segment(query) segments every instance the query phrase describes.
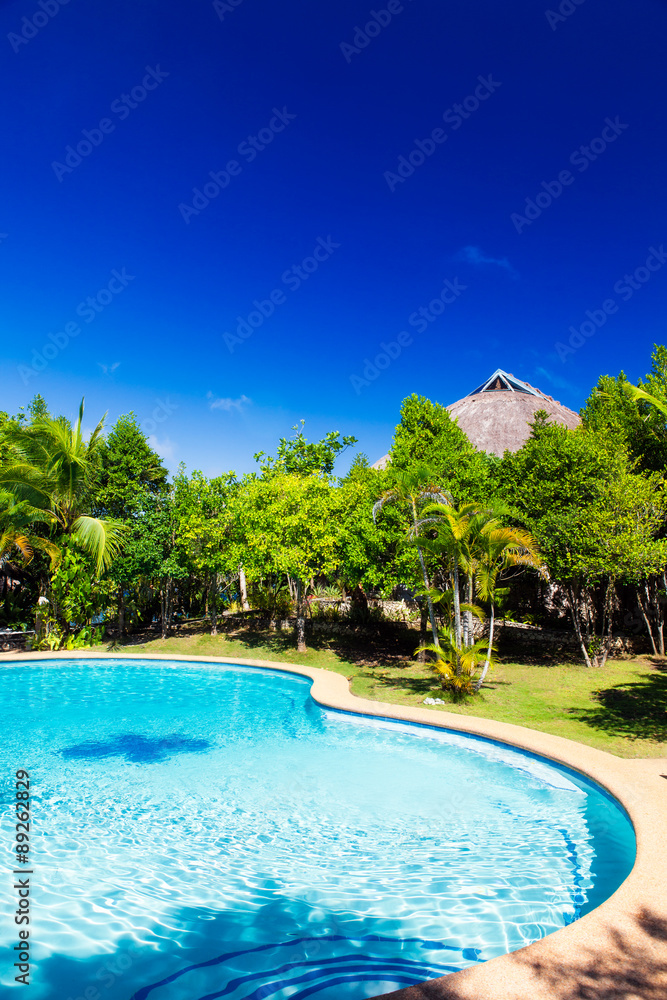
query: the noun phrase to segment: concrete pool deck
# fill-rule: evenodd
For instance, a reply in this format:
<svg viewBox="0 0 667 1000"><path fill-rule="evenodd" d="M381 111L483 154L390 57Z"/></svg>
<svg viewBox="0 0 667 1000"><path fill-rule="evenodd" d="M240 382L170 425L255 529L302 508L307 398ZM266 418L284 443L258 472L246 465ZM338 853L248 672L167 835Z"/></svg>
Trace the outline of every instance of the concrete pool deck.
<svg viewBox="0 0 667 1000"><path fill-rule="evenodd" d="M0 654L0 659L18 660L99 659L137 659L188 663L235 664L274 669L312 679L311 697L325 707L401 721L421 723L489 738L534 753L565 765L595 780L620 801L633 823L637 841L637 856L632 872L613 895L594 910L568 926L524 948L439 979L383 995L375 1000L590 1000L667 1000L667 759L623 759L570 740L515 725L423 708L415 708L361 699L351 694L347 678L327 670L287 663L262 660L139 653L134 654L63 651L59 653Z"/></svg>

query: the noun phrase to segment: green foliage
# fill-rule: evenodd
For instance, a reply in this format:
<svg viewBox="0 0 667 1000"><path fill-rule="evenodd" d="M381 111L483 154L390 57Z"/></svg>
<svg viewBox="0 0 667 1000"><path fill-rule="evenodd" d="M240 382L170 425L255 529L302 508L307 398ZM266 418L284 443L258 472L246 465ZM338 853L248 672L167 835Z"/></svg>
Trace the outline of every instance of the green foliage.
<svg viewBox="0 0 667 1000"><path fill-rule="evenodd" d="M487 456L476 449L448 412L446 408L423 397L414 394L404 400L401 408L399 425L395 429L394 439L390 453L391 469L401 473L422 465L427 465L433 483L450 493L455 503L470 501L482 501L488 497L491 484L489 477L490 464Z"/></svg>
<svg viewBox="0 0 667 1000"><path fill-rule="evenodd" d="M51 578L50 596L52 609L56 621L62 624L65 636L91 625L92 618L103 610L110 596L110 585L95 579L94 564L89 555L83 551L73 538L63 542L62 555L58 566Z"/></svg>
<svg viewBox="0 0 667 1000"><path fill-rule="evenodd" d="M335 571L338 533L335 505L337 498L333 488L324 476L316 474L306 476L276 472L266 479L247 478L241 485L237 497L235 535L239 553L249 580L259 580L271 574L285 574L303 581L319 575L329 575Z"/></svg>
<svg viewBox="0 0 667 1000"><path fill-rule="evenodd" d="M605 375L601 377L581 412L583 425L586 430L607 434L627 451L635 469L642 472L663 471L667 466L667 351L663 345L655 345L651 372L635 387L629 382L623 372L615 377Z"/></svg>
<svg viewBox="0 0 667 1000"><path fill-rule="evenodd" d="M134 413L119 417L107 437L99 446L99 472L95 493L95 508L100 517L107 516L125 521L135 518L141 514L148 496L159 496L165 492L168 474L159 457L150 446L138 423Z"/></svg>
<svg viewBox="0 0 667 1000"><path fill-rule="evenodd" d="M305 421L301 420L300 425L293 426L294 436L290 439L280 438L276 457L269 457L262 451L253 456L260 465L262 475L281 474L306 476L318 473L328 476L332 474L335 461L338 455L347 448L355 444L357 440L354 436L344 436L341 440L339 431L331 431L319 442L308 442L303 432Z"/></svg>
<svg viewBox="0 0 667 1000"><path fill-rule="evenodd" d="M108 567L122 545L127 530L120 522L95 518L85 513L99 480L99 456L104 417L85 441L82 429L84 405L82 400L75 426L63 417L53 418L42 413L40 407L35 407L35 415L29 425L24 426L16 422L7 424L3 431L3 441L7 448L6 458L0 469L0 486L10 489L19 501L23 501L40 511L58 531L76 538L80 546L93 557L97 574Z"/></svg>
<svg viewBox="0 0 667 1000"><path fill-rule="evenodd" d="M505 495L512 498L513 509L535 536L553 578L562 582L579 576L592 583L606 575L619 579L633 573L645 556L650 563L653 553L652 540L664 514L663 492L656 479L631 473L628 453L606 433L580 430L570 431L559 425L539 425L519 453L504 456L501 479Z"/></svg>
<svg viewBox="0 0 667 1000"><path fill-rule="evenodd" d="M500 459L478 452L442 405L413 394L403 402L386 470L372 469L365 455L357 455L346 477L333 479L335 459L356 440L332 430L316 442L307 442L302 421L291 438L280 439L274 456L256 455L260 470L238 481L233 473L213 478L181 468L171 480L132 413L120 416L106 436L102 419L89 436L82 433L83 405L75 422L52 415L39 395L15 416L0 412L0 570L6 570L0 615L3 621L29 622L39 593L51 599L50 641L64 645L87 641L95 617L117 615L118 631L160 618L165 636L172 618L211 616L214 631L219 608L242 602L246 578L253 606L284 617L296 606L299 649L304 649L306 595L309 587L337 587L352 595L355 615L382 615L366 608L365 591L389 597L397 586L407 587L429 606L434 649L441 643L433 603L453 635L453 674L463 685L466 651L475 648L472 624L481 603L490 616L485 664L469 672L477 689L488 665L496 607L509 600L506 583L522 569L542 570L544 560L552 581L562 585L587 657L605 658L620 583L625 600L635 600L657 648L666 622L659 596L667 590L667 502L664 479L667 456L667 349L656 346L649 375L635 388L623 376L602 376L583 410L583 426L575 432L550 423L545 412L536 413L530 438L519 452Z"/></svg>
<svg viewBox="0 0 667 1000"><path fill-rule="evenodd" d="M442 689L452 693L454 700L462 700L476 692L478 677L488 663L493 664L492 650L484 638L468 644L462 644L457 638L453 629L440 631L439 645L427 644L419 648L416 652L425 651L430 653L435 657L431 667L438 676Z"/></svg>
<svg viewBox="0 0 667 1000"><path fill-rule="evenodd" d="M280 577L276 577L273 585L263 585L256 583L251 586L249 596L250 602L253 609L265 611L271 619L278 619L283 620L289 618L294 612L294 606L287 587L283 583Z"/></svg>
<svg viewBox="0 0 667 1000"><path fill-rule="evenodd" d="M387 472L370 468L367 463L355 462L335 492L339 528L336 547L338 573L347 590L360 585L364 590L379 590L388 597L396 586L413 580L420 571L415 551L407 551L400 543L409 523L406 512L393 505L385 507L381 518L373 519L373 509L388 488L389 481Z"/></svg>

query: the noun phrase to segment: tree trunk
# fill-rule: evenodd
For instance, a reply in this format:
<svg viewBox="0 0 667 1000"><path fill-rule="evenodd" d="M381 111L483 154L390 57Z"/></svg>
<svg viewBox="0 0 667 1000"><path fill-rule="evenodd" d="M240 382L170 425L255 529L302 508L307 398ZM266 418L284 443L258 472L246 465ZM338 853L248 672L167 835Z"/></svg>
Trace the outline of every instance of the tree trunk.
<svg viewBox="0 0 667 1000"><path fill-rule="evenodd" d="M422 571L425 587L427 591L426 598L434 645L439 648L440 645L431 597L428 592L429 588L429 582L421 547L417 546L418 553Z"/></svg>
<svg viewBox="0 0 667 1000"><path fill-rule="evenodd" d="M163 584L160 590L161 610L161 638L165 639L167 635L166 612L166 599L165 588Z"/></svg>
<svg viewBox="0 0 667 1000"><path fill-rule="evenodd" d="M350 601L351 607L355 606L360 617L363 621L368 613L368 601L365 593L360 584L357 584L350 593Z"/></svg>
<svg viewBox="0 0 667 1000"><path fill-rule="evenodd" d="M659 655L664 657L665 653L664 628L664 602L661 604L658 596L656 596L658 623L657 634L658 632L658 643ZM667 577L663 571L662 577L664 589L664 592L667 593Z"/></svg>
<svg viewBox="0 0 667 1000"><path fill-rule="evenodd" d="M212 622L211 631L211 635L218 635L217 626L217 609L218 587L218 574L214 572L212 580L211 605L211 618Z"/></svg>
<svg viewBox="0 0 667 1000"><path fill-rule="evenodd" d="M608 580L603 607L603 616L601 634L601 644L594 657L594 665L601 668L605 666L609 653L613 637L613 617L616 597L615 582L612 578Z"/></svg>
<svg viewBox="0 0 667 1000"><path fill-rule="evenodd" d="M640 588L637 588L637 592L636 594L638 606L649 636L653 652L654 655L658 655L658 649L655 640L652 627L648 615L646 608L644 606L641 595ZM648 588L648 582L643 582L644 590L647 601L647 605L650 605L650 598Z"/></svg>
<svg viewBox="0 0 667 1000"><path fill-rule="evenodd" d="M593 665L589 654L586 641L582 632L579 614L579 602L578 597L572 584L568 584L566 590L569 605L574 628L579 642L582 654L586 667L589 668Z"/></svg>
<svg viewBox="0 0 667 1000"><path fill-rule="evenodd" d="M637 602L650 639L654 655L665 656L664 626L664 601L660 602L658 581L656 577L645 581L637 590ZM662 580L665 591L667 591L667 580L663 571ZM645 601L642 597L642 588Z"/></svg>
<svg viewBox="0 0 667 1000"><path fill-rule="evenodd" d="M250 606L248 601L246 577L243 566L239 566L239 586L242 609L244 611L250 610Z"/></svg>
<svg viewBox="0 0 667 1000"><path fill-rule="evenodd" d="M658 609L658 618L659 622L658 635L658 639L659 655L664 656L665 654L664 629L664 611L665 605L663 600L662 607L657 597ZM663 570L662 576L663 588L663 592L667 597L667 576Z"/></svg>
<svg viewBox="0 0 667 1000"><path fill-rule="evenodd" d="M297 652L304 654L307 650L305 639L305 610L303 596L303 587L301 579L296 579L296 628Z"/></svg>
<svg viewBox="0 0 667 1000"><path fill-rule="evenodd" d="M475 691L479 691L481 689L489 668L492 651L494 633L495 615L495 606L493 600L491 602L491 611L489 629L489 639L487 657L483 670L475 686Z"/></svg>
<svg viewBox="0 0 667 1000"><path fill-rule="evenodd" d="M425 587L427 592L426 597L434 644L438 649L440 645L433 608L433 604L429 592L430 586L421 547L417 544L417 549ZM413 498L412 502L413 522L415 537L417 539L417 510L415 502Z"/></svg>
<svg viewBox="0 0 667 1000"><path fill-rule="evenodd" d="M473 622L472 612L468 611L466 612L467 632L467 645L471 647L474 643ZM467 577L467 603L471 606L473 602L474 586L473 574L469 574Z"/></svg>
<svg viewBox="0 0 667 1000"><path fill-rule="evenodd" d="M117 620L118 642L122 642L124 630L125 616L124 590L122 585L119 585L118 592L118 616Z"/></svg>
<svg viewBox="0 0 667 1000"><path fill-rule="evenodd" d="M420 602L419 606L420 614L420 626L419 651L417 655L417 662L422 663L426 662L426 652L422 647L426 644L427 640L428 622L428 608L424 602Z"/></svg>
<svg viewBox="0 0 667 1000"><path fill-rule="evenodd" d="M454 561L453 569L452 582L453 607L454 611L454 631L456 643L459 648L462 644L462 629L460 605L459 580L458 562Z"/></svg>

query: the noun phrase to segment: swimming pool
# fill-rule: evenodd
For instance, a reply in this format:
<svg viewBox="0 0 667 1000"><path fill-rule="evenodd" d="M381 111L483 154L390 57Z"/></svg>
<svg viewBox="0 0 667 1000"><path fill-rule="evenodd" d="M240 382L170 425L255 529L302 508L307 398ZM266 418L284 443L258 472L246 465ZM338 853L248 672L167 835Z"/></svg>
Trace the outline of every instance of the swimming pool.
<svg viewBox="0 0 667 1000"><path fill-rule="evenodd" d="M598 786L560 766L490 741L429 727L358 716L319 707L310 697L310 679L271 670L195 662L60 659L0 665L0 707L7 737L2 746L3 847L13 839L14 772L21 767L31 773L33 902L31 916L32 1000L247 1000L360 999L435 977L522 947L565 925L606 899L630 872L636 851L632 826L620 806ZM17 928L1 923L3 958L13 953ZM0 892L3 913L14 911L16 900L6 878ZM14 984L12 960L3 963L3 984Z"/></svg>

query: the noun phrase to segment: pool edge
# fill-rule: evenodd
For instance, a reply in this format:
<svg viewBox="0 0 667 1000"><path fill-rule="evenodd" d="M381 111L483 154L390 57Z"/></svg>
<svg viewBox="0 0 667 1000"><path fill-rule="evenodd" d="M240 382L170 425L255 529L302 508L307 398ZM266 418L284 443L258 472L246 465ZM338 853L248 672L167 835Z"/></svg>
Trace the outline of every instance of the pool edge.
<svg viewBox="0 0 667 1000"><path fill-rule="evenodd" d="M0 654L0 661L79 659L124 659L233 664L271 669L311 678L311 695L321 706L365 715L414 722L488 738L548 758L594 780L613 795L628 813L637 837L637 856L631 873L611 897L576 922L524 948L439 979L383 995L394 1000L559 1000L621 998L629 1000L654 1000L667 994L667 855L663 831L667 829L667 758L624 759L565 738L508 723L362 699L352 694L346 677L325 669L275 661L161 653L113 653L82 651Z"/></svg>

